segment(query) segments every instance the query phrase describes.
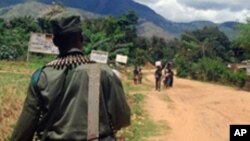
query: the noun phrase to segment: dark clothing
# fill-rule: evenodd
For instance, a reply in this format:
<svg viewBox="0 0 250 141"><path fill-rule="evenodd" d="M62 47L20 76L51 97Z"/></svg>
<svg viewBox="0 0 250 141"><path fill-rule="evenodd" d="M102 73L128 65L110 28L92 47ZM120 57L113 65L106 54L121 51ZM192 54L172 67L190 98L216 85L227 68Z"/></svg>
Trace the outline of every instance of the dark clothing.
<svg viewBox="0 0 250 141"><path fill-rule="evenodd" d="M139 73L138 69L134 69L133 74L134 72L134 76L138 75Z"/></svg>
<svg viewBox="0 0 250 141"><path fill-rule="evenodd" d="M133 72L134 74L134 84L137 84L139 79L139 71L136 67Z"/></svg>
<svg viewBox="0 0 250 141"><path fill-rule="evenodd" d="M160 91L161 85L161 80L156 79L155 84L155 89L159 91Z"/></svg>
<svg viewBox="0 0 250 141"><path fill-rule="evenodd" d="M142 72L140 68L138 74L138 79L140 85L142 82Z"/></svg>
<svg viewBox="0 0 250 141"><path fill-rule="evenodd" d="M166 70L165 71L165 78L164 83L165 87L172 87L173 86L173 82L174 76L173 78L174 74L173 71L170 69Z"/></svg>
<svg viewBox="0 0 250 141"><path fill-rule="evenodd" d="M62 57L68 57L70 54L71 64L69 60L60 58L48 64L42 69L33 74L31 83L28 90L28 94L24 104L23 110L12 136L11 141L31 141L36 130L38 136L42 136L44 132L48 127L48 122L55 113L55 117L50 128L49 128L46 140L55 140L60 141L64 140L71 141L86 140L87 136L88 92L88 73L87 71L89 62L83 58L81 51L77 49L72 50ZM130 124L130 110L125 98L125 96L122 85L119 79L107 65L101 65L100 94L99 123L99 132L101 138L111 138L115 131ZM55 103L59 98L60 97L61 101L56 111L52 111L55 107ZM38 81L34 84L33 81L37 78ZM64 65L67 61L68 65ZM77 62L76 60L80 61L82 62Z"/></svg>
<svg viewBox="0 0 250 141"><path fill-rule="evenodd" d="M169 76L168 74L169 77L168 84L171 88L173 86L173 82L174 76L173 78L174 74L172 70L169 70Z"/></svg>
<svg viewBox="0 0 250 141"><path fill-rule="evenodd" d="M171 61L170 60L167 64L167 69L172 69L173 67L173 62Z"/></svg>
<svg viewBox="0 0 250 141"><path fill-rule="evenodd" d="M157 69L155 72L155 88L156 90L160 90L161 84L162 70L161 69Z"/></svg>
<svg viewBox="0 0 250 141"><path fill-rule="evenodd" d="M155 77L156 79L160 79L162 75L162 70L161 69L157 69L155 72Z"/></svg>

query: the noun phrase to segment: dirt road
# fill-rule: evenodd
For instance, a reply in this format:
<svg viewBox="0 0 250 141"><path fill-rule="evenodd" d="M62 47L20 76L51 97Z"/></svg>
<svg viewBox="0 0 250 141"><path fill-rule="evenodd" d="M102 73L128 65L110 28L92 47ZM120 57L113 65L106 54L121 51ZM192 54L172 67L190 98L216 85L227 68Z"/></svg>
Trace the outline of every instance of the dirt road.
<svg viewBox="0 0 250 141"><path fill-rule="evenodd" d="M145 109L148 113L151 119L156 122L162 121L167 122L171 129L166 133L156 137L149 138L148 141L229 141L229 124L250 124L250 93L234 88L212 84L177 78L174 79L174 88L168 89L163 88L160 92L153 90L144 94L147 96L146 100ZM154 83L153 73L149 73L145 76L153 85Z"/></svg>

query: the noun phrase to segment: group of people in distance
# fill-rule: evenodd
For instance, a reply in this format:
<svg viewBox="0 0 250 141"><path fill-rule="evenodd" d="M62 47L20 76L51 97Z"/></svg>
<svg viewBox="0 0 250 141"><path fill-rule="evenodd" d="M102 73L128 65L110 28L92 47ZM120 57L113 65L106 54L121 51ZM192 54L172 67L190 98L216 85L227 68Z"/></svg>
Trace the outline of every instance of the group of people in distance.
<svg viewBox="0 0 250 141"><path fill-rule="evenodd" d="M160 91L161 87L161 82L163 79L163 83L166 88L172 87L173 85L174 74L172 70L173 64L172 62L168 62L168 64L164 67L163 67L160 65L156 65L156 70L154 74L155 78L155 89L159 91ZM136 66L135 67L133 71L133 76L134 84L141 84L142 82L142 69L140 67ZM162 72L163 70L163 74Z"/></svg>
<svg viewBox="0 0 250 141"><path fill-rule="evenodd" d="M159 91L160 91L161 87L161 81L163 77L163 83L166 88L174 86L173 85L173 79L174 74L172 70L172 64L170 61L165 68L159 65L160 66L156 66L155 77L155 89ZM164 72L162 76L162 71L164 68Z"/></svg>

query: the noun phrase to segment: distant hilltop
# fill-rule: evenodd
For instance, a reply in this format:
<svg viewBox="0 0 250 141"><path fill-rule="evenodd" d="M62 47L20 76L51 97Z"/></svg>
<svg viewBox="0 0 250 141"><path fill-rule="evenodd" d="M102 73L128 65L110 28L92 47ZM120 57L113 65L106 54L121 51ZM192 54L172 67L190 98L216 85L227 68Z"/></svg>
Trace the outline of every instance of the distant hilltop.
<svg viewBox="0 0 250 141"><path fill-rule="evenodd" d="M150 37L154 35L163 37L166 39L170 39L174 37L179 37L179 35L185 31L195 30L196 29L200 29L206 26L218 26L220 30L224 32L230 39L234 39L236 37L237 33L236 25L239 23L235 22L227 22L220 24L216 24L212 22L208 21L196 21L185 23L181 23L173 22L163 17L148 7L133 1L134 0L0 0L0 17L7 18L14 16L20 16L29 15L35 17L41 15L38 11L44 8L49 4L52 4L56 2L61 4L67 7L72 7L69 9L80 12L85 18L97 17L101 15L103 16L110 15L114 16L118 16L129 10L134 10L140 19L138 29L139 27L139 33L145 36Z"/></svg>

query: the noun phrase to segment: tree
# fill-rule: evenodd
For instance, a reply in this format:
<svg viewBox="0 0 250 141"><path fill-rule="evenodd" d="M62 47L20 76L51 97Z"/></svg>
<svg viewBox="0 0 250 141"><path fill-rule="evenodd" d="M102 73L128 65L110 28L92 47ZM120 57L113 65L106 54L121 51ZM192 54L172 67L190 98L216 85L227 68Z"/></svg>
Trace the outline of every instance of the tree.
<svg viewBox="0 0 250 141"><path fill-rule="evenodd" d="M16 59L17 57L21 57L25 55L26 55L28 45L29 35L30 32L35 32L39 30L39 28L34 19L33 19L29 17L18 17L20 18L15 18L7 22L3 20L0 20L0 29L1 33L0 37L1 59Z"/></svg>
<svg viewBox="0 0 250 141"><path fill-rule="evenodd" d="M238 43L241 48L245 50L248 55L247 57L249 60L250 56L250 33L249 35L250 31L250 18L248 18L247 23L241 23L239 27L240 31L239 35L237 39Z"/></svg>
<svg viewBox="0 0 250 141"><path fill-rule="evenodd" d="M134 43L137 36L136 37L136 32L137 16L132 13L127 13L118 18L110 17L96 19L86 20L84 24L83 28L85 35L85 42L84 53L89 54L93 49L97 50L96 49L105 51L109 52L109 59L114 59L116 55L117 54L130 55L130 53L134 51Z"/></svg>
<svg viewBox="0 0 250 141"><path fill-rule="evenodd" d="M181 39L182 45L180 53L181 54L187 58L185 59L192 61L196 61L201 58L207 57L210 58L214 58L218 57L222 59L223 61L228 62L232 62L233 52L231 48L229 39L226 36L223 32L219 31L218 27L205 27L202 29L189 32L184 32L186 33L182 34Z"/></svg>
<svg viewBox="0 0 250 141"><path fill-rule="evenodd" d="M141 66L142 65L143 65L148 62L152 62L152 59L148 50L149 42L149 40L145 38L141 37L137 37L134 42L135 49L131 52L130 51L130 56L134 58L130 59L133 64Z"/></svg>
<svg viewBox="0 0 250 141"><path fill-rule="evenodd" d="M13 19L9 21L7 25L9 29L10 27L11 29L15 28L21 28L25 30L25 32L39 32L40 30L40 29L34 18L27 16L23 16L25 17L18 17Z"/></svg>
<svg viewBox="0 0 250 141"><path fill-rule="evenodd" d="M41 17L37 19L38 24L40 27L42 32L45 33L52 33L52 28L50 23L49 18L45 17Z"/></svg>
<svg viewBox="0 0 250 141"><path fill-rule="evenodd" d="M129 41L133 41L137 36L136 30L136 26L138 21L138 18L134 11L128 11L128 12L124 14L118 18L118 23L121 29L121 30L125 31L126 36L125 39L125 40Z"/></svg>
<svg viewBox="0 0 250 141"><path fill-rule="evenodd" d="M226 65L229 62L235 61L234 56L235 58L235 54L236 49L225 35L225 34L219 31L218 27L205 27L205 28L197 30L183 33L181 37L180 43L180 47L179 51L176 56L176 61L177 75L181 77L189 77L193 79L203 80L208 81L225 82L229 81L226 75L232 73L228 71Z"/></svg>

